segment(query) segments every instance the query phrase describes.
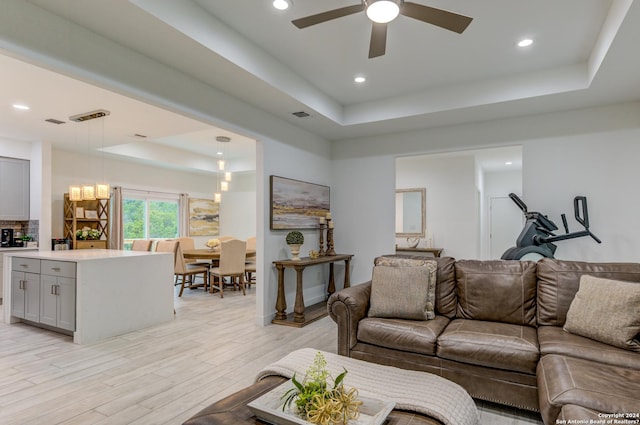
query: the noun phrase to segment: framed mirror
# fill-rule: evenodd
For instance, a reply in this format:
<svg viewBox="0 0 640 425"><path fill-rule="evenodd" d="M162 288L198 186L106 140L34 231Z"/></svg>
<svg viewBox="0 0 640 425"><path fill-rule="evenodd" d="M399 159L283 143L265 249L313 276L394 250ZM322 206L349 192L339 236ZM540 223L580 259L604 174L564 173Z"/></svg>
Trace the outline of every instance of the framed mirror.
<svg viewBox="0 0 640 425"><path fill-rule="evenodd" d="M413 188L411 189L396 189L396 237L414 237L425 238L426 210L426 188Z"/></svg>

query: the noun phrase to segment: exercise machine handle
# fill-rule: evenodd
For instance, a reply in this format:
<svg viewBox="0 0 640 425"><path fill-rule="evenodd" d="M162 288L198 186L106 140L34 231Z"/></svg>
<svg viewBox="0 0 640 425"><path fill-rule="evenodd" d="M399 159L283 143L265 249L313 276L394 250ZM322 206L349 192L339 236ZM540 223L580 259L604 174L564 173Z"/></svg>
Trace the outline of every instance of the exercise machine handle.
<svg viewBox="0 0 640 425"><path fill-rule="evenodd" d="M523 213L527 213L528 209L527 210L527 206L516 194L512 193L508 193L510 194L508 195L517 206L521 209Z"/></svg>

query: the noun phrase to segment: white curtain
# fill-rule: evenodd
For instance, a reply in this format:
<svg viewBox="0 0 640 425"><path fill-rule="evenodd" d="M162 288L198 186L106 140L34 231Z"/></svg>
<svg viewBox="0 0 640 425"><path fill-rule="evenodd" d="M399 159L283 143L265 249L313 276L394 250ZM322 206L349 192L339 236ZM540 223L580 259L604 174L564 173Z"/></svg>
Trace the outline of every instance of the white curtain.
<svg viewBox="0 0 640 425"><path fill-rule="evenodd" d="M179 236L189 236L189 210L188 193L181 193L179 196Z"/></svg>
<svg viewBox="0 0 640 425"><path fill-rule="evenodd" d="M113 187L111 197L111 218L110 222L111 226L110 235L110 249L123 250L124 248L123 219L123 204L122 187Z"/></svg>

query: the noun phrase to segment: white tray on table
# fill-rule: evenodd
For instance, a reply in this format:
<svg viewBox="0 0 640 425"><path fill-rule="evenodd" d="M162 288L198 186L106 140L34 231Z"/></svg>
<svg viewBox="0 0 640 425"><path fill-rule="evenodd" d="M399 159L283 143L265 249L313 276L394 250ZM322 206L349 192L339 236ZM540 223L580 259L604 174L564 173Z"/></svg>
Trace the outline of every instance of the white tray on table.
<svg viewBox="0 0 640 425"><path fill-rule="evenodd" d="M289 389L294 388L291 379L249 403L247 406L256 416L260 420L267 423L277 425L309 425L310 423L299 416L295 411L295 402L288 406L283 410L283 405L284 401L282 397ZM396 407L394 402L366 397L361 396L357 398L364 403L360 406L360 414L358 419L349 421L348 425L382 425L389 413Z"/></svg>

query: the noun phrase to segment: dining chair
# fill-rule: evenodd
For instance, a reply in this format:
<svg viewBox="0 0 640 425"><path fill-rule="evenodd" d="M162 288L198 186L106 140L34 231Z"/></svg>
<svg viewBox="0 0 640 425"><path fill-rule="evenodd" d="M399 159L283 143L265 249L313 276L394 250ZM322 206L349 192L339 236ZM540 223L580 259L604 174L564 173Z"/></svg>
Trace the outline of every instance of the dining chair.
<svg viewBox="0 0 640 425"><path fill-rule="evenodd" d="M176 255L176 261L174 270L175 278L175 282L177 285L179 277L181 280L181 286L178 297L181 297L186 286L190 289L201 287L207 288L208 282L209 267L205 266L198 266L187 263L182 253L182 248L179 240ZM202 274L203 283L195 283L196 276Z"/></svg>
<svg viewBox="0 0 640 425"><path fill-rule="evenodd" d="M133 242L131 250L134 251L150 251L152 242L151 240L139 239L135 239L137 240L133 240Z"/></svg>
<svg viewBox="0 0 640 425"><path fill-rule="evenodd" d="M256 261L255 257L245 258L245 282L248 287L251 288L251 284L254 283L256 270ZM256 251L256 236L247 238L246 244L246 251Z"/></svg>
<svg viewBox="0 0 640 425"><path fill-rule="evenodd" d="M219 266L210 269L209 285L211 294L214 289L218 289L222 299L224 291L224 277L230 277L235 287L235 279L239 278L239 285L244 295L246 295L244 278L245 270L246 246L246 242L238 239L233 239L222 243L221 242ZM218 285L214 285L217 279Z"/></svg>
<svg viewBox="0 0 640 425"><path fill-rule="evenodd" d="M178 240L182 251L195 250L195 243L193 238L189 237L179 237ZM207 267L212 263L208 260L200 260L188 258L185 258L185 263L189 266L203 267Z"/></svg>
<svg viewBox="0 0 640 425"><path fill-rule="evenodd" d="M221 243L224 242L231 240L237 239L237 238L233 236L225 235L226 236L221 236L217 238Z"/></svg>

